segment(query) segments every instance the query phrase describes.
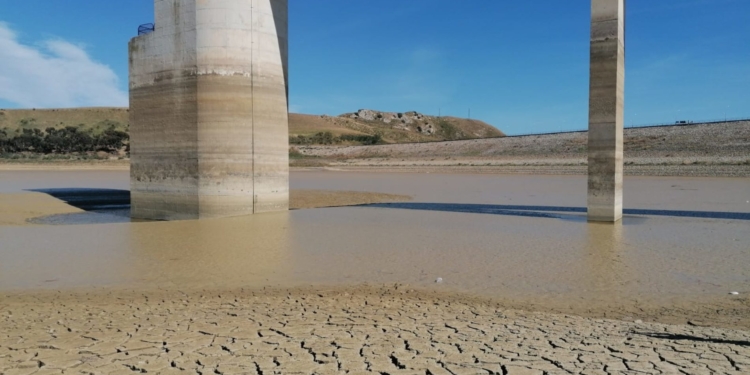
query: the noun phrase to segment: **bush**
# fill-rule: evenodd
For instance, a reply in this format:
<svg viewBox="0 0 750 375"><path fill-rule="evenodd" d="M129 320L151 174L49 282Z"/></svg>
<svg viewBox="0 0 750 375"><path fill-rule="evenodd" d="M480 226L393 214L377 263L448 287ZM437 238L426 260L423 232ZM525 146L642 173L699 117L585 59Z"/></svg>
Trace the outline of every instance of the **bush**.
<svg viewBox="0 0 750 375"><path fill-rule="evenodd" d="M121 149L125 146L125 142L129 140L129 135L125 132L116 130L111 128L101 133L96 139L96 151L105 151L111 153ZM128 145L128 151L129 149L129 143Z"/></svg>
<svg viewBox="0 0 750 375"><path fill-rule="evenodd" d="M298 149L294 147L290 147L289 150L289 158L292 159L296 159L305 157L305 155L300 152L299 151Z"/></svg>
<svg viewBox="0 0 750 375"><path fill-rule="evenodd" d="M460 139L462 135L460 131L452 124L445 120L441 118L437 123L438 126L441 130L445 139L448 140L455 140Z"/></svg>
<svg viewBox="0 0 750 375"><path fill-rule="evenodd" d="M97 135L90 130L84 130L79 127L67 126L63 128L49 127L45 130L24 128L14 136L9 135L7 128L0 130L0 153L17 153L26 152L48 154L86 153L100 151L114 153L125 147L127 153L129 146L129 135L125 132L117 130L111 127Z"/></svg>
<svg viewBox="0 0 750 375"><path fill-rule="evenodd" d="M357 135L345 134L338 137L342 141L352 141L361 143L363 145L373 145L382 143L382 138L380 134L370 135Z"/></svg>
<svg viewBox="0 0 750 375"><path fill-rule="evenodd" d="M320 132L311 136L297 135L299 136L289 138L289 143L295 145L315 144L316 145L326 145L344 142L357 142L363 145L373 145L383 143L382 137L380 134L370 135L363 135L343 134L335 138L331 132Z"/></svg>

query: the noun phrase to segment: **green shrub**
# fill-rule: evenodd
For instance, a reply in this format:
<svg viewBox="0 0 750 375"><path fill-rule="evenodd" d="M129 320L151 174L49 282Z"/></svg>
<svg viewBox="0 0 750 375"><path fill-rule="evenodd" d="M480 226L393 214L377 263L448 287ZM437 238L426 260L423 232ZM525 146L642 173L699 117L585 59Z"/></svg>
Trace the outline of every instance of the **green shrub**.
<svg viewBox="0 0 750 375"><path fill-rule="evenodd" d="M456 140L461 138L460 131L452 124L445 120L441 118L437 123L437 124L446 140Z"/></svg>
<svg viewBox="0 0 750 375"><path fill-rule="evenodd" d="M42 154L55 154L86 153L100 151L112 153L119 151L124 147L129 152L129 136L125 131L116 130L114 126L110 126L105 130L96 135L92 130L73 126L68 126L61 128L49 127L43 131L36 128L23 128L11 135L6 128L0 130L0 153L19 153L26 152Z"/></svg>
<svg viewBox="0 0 750 375"><path fill-rule="evenodd" d="M382 137L380 134L370 135L362 135L344 134L336 137L330 132L319 132L311 136L297 135L289 138L289 143L293 145L327 145L345 142L357 142L363 145L373 145L383 143Z"/></svg>

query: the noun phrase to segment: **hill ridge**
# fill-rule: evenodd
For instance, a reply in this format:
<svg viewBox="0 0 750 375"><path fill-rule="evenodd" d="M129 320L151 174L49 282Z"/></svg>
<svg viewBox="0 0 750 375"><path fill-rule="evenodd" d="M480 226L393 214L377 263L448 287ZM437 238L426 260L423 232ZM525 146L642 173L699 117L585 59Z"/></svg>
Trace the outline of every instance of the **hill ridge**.
<svg viewBox="0 0 750 375"><path fill-rule="evenodd" d="M289 113L289 124L290 143L317 144L312 142L328 139L336 140L340 143L349 144L367 143L377 139L379 143L401 143L501 137L505 134L492 126L480 120L443 116L430 116L413 111L409 112L387 112L367 109L335 116ZM96 131L112 127L122 131L128 131L128 108L120 107L86 107L82 108L38 109L0 109L0 130L5 129L6 133L12 133L24 128L44 130L49 127L58 128L73 126ZM329 132L331 136L321 137L316 135Z"/></svg>

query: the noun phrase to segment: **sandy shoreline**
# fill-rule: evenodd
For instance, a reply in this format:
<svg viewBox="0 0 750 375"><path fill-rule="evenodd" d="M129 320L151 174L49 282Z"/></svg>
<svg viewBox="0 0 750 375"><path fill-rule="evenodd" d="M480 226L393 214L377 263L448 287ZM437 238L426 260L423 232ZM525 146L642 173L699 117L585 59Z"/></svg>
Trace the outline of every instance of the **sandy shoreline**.
<svg viewBox="0 0 750 375"><path fill-rule="evenodd" d="M634 321L629 322L514 310L492 302L413 290L398 285L383 287L241 290L197 290L57 292L6 294L0 307L0 370L5 374L90 373L131 374L135 372L147 373L348 374L369 373L392 374L554 374L577 373L715 373L738 374L750 371L750 331Z"/></svg>

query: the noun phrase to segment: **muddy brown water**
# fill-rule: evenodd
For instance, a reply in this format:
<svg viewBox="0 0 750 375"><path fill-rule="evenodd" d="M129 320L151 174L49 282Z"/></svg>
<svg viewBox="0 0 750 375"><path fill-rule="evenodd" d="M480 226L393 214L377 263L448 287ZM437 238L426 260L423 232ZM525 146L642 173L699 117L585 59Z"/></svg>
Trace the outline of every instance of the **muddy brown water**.
<svg viewBox="0 0 750 375"><path fill-rule="evenodd" d="M401 283L421 288L463 292L485 297L543 304L553 300L558 307L599 303L608 305L654 303L664 305L745 301L744 295L750 294L750 219L750 179L628 177L625 181L625 207L655 214L628 214L620 224L594 224L585 222L586 179L577 176L476 175L326 172L293 172L291 186L300 189L363 191L412 195L415 200L406 206L390 205L312 209L217 220L10 227L0 227L0 291L105 287L142 288L206 288L323 286ZM128 189L128 173L123 171L0 171L0 194L45 188L101 188ZM676 212L738 213L737 219L716 218L710 215L680 215ZM560 212L560 206L578 209Z"/></svg>

